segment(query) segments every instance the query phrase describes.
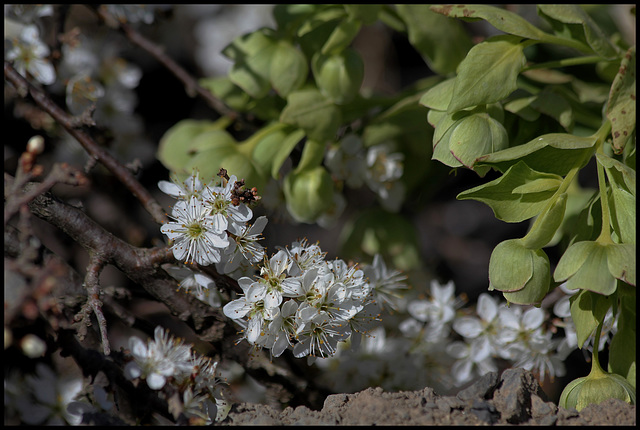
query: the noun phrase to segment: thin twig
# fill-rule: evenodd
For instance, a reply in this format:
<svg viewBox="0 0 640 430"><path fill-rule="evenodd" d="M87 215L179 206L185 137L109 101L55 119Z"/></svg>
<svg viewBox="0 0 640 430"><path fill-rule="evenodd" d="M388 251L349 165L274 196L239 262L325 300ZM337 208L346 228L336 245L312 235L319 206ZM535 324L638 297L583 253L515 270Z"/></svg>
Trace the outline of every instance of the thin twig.
<svg viewBox="0 0 640 430"><path fill-rule="evenodd" d="M49 174L38 186L27 193L20 195L13 193L5 194L6 203L4 210L4 227L6 227L7 223L11 217L17 213L23 205L25 205L35 197L47 191L54 185L58 183L64 183L74 185L84 185L88 180L78 171L65 163L61 164L55 164ZM31 179L28 175L25 179Z"/></svg>
<svg viewBox="0 0 640 430"><path fill-rule="evenodd" d="M157 223L162 224L167 222L165 212L152 196L139 182L131 172L107 151L99 146L89 135L82 131L74 128L74 119L63 110L42 91L31 84L21 75L16 71L10 63L5 61L4 66L5 79L13 85L21 95L30 94L37 105L50 115L68 131L84 148L90 155L98 160L126 186L141 202Z"/></svg>

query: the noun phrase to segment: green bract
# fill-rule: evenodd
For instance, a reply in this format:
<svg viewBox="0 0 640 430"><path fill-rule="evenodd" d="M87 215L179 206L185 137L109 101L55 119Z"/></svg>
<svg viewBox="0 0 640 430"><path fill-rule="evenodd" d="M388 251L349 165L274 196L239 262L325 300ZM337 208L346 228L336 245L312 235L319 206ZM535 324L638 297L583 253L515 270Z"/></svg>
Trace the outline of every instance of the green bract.
<svg viewBox="0 0 640 430"><path fill-rule="evenodd" d="M602 244L598 242L582 241L574 244L567 250L560 260L554 274L554 279L558 282L566 281L566 287L570 289L585 289L605 295L612 295L616 290L616 278L635 286L635 245L627 244Z"/></svg>

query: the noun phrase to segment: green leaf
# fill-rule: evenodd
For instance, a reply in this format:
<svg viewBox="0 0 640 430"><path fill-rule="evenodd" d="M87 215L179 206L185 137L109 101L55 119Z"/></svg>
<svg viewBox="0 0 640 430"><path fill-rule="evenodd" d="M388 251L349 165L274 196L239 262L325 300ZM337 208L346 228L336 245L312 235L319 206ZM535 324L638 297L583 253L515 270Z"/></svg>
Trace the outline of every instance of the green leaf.
<svg viewBox="0 0 640 430"><path fill-rule="evenodd" d="M636 286L636 244L611 244L605 247L607 260L608 272L614 277L630 285Z"/></svg>
<svg viewBox="0 0 640 430"><path fill-rule="evenodd" d="M625 144L634 131L636 124L636 71L635 46L627 51L621 62L619 70L612 84L605 112L612 125L613 144L614 152L618 154L622 153Z"/></svg>
<svg viewBox="0 0 640 430"><path fill-rule="evenodd" d="M271 63L277 45L267 30L262 31L260 30L237 38L229 45L223 49L222 53L235 62L229 73L230 80L241 88L254 98L262 98L270 91L271 87L269 79L269 75Z"/></svg>
<svg viewBox="0 0 640 430"><path fill-rule="evenodd" d="M577 4L538 4L539 10L549 17L566 24L578 24L582 25L586 41L593 50L595 52L605 58L610 59L614 58L617 54L617 50L604 33L588 14Z"/></svg>
<svg viewBox="0 0 640 430"><path fill-rule="evenodd" d="M227 136L231 142L235 142L232 137L222 130L228 125L228 120L220 120L215 122L204 120L182 120L166 131L160 140L157 156L166 168L177 173L191 173L184 168L194 154L202 148L194 147L194 139L200 135L208 131L213 131Z"/></svg>
<svg viewBox="0 0 640 430"><path fill-rule="evenodd" d="M303 139L304 135L304 130L297 130L292 133L288 135L286 139L283 140L279 148L274 156L271 172L272 177L277 180L278 174L280 169L291 152L299 142Z"/></svg>
<svg viewBox="0 0 640 430"><path fill-rule="evenodd" d="M535 228L529 231L523 239L523 242L526 247L530 249L539 249L547 246L554 236L563 221L567 202L567 194L563 192L557 199L549 210L540 215L542 219L534 224Z"/></svg>
<svg viewBox="0 0 640 430"><path fill-rule="evenodd" d="M453 156L465 166L469 168L475 168L474 165L477 158L483 155L499 151L508 147L508 137L507 132L503 125L491 117L486 113L476 113L463 119L460 123L456 125L451 134L449 141L449 149Z"/></svg>
<svg viewBox="0 0 640 430"><path fill-rule="evenodd" d="M574 125L573 113L570 105L563 96L551 90L545 89L537 95L535 99L531 102L530 107L557 120L563 127L566 131L571 132Z"/></svg>
<svg viewBox="0 0 640 430"><path fill-rule="evenodd" d="M540 178L516 187L512 192L516 194L522 194L535 193L553 190L555 192L559 187L562 182L562 180L557 177L546 177L544 178Z"/></svg>
<svg viewBox="0 0 640 430"><path fill-rule="evenodd" d="M432 11L451 17L461 18L467 20L472 20L483 19L487 21L497 29L509 34L536 40L540 40L547 36L546 34L520 16L507 10L487 5L470 4L468 5L435 5L430 7Z"/></svg>
<svg viewBox="0 0 640 430"><path fill-rule="evenodd" d="M270 81L273 87L281 97L286 98L291 92L299 89L305 82L309 71L306 59L304 55L290 43L286 41L279 41L274 49L269 71Z"/></svg>
<svg viewBox="0 0 640 430"><path fill-rule="evenodd" d="M359 32L361 27L361 21L348 18L341 21L333 31L331 35L322 47L321 54L328 55L338 54L350 45Z"/></svg>
<svg viewBox="0 0 640 430"><path fill-rule="evenodd" d="M449 148L449 144L452 132L459 123L471 113L465 111L457 112L452 115L430 109L428 116L429 122L435 121L439 117L436 123L432 141L433 143L433 152L432 159L437 160L450 167L461 167L462 163L454 157Z"/></svg>
<svg viewBox="0 0 640 430"><path fill-rule="evenodd" d="M552 189L535 193L514 193L515 188L540 179L562 180L558 176L539 172L531 169L523 162L518 162L500 177L490 182L460 193L456 198L460 200L472 199L480 201L490 206L497 218L507 222L520 222L537 215L546 207L548 201L554 194L556 190Z"/></svg>
<svg viewBox="0 0 640 430"><path fill-rule="evenodd" d="M381 4L347 4L343 5L349 16L353 19L359 20L365 25L370 25L376 22L381 11L383 7Z"/></svg>
<svg viewBox="0 0 640 430"><path fill-rule="evenodd" d="M411 4L400 4L396 6L397 12L406 24L410 43L421 55L431 70L440 75L446 75L454 72L472 46L471 40L460 23L449 19L431 11L429 5Z"/></svg>
<svg viewBox="0 0 640 430"><path fill-rule="evenodd" d="M455 77L441 82L430 89L420 98L419 103L426 107L440 111L446 111L452 98L456 79Z"/></svg>
<svg viewBox="0 0 640 430"><path fill-rule="evenodd" d="M274 6L272 13L277 26L278 33L285 35L286 37L290 37L296 34L300 25L311 15L318 9L318 5L308 4L279 4Z"/></svg>
<svg viewBox="0 0 640 430"><path fill-rule="evenodd" d="M340 112L336 106L331 101L327 99L318 91L314 89L307 89L291 93L287 98L287 105L282 112L280 119L281 122L303 129L309 138L318 141L323 142L333 139L341 122Z"/></svg>
<svg viewBox="0 0 640 430"><path fill-rule="evenodd" d="M266 135L258 137L258 140L250 154L256 165L265 176L272 175L276 180L278 177L278 172L282 164L293 148L304 135L303 130L296 130L291 126L279 123L274 126ZM293 134L297 134L300 138L294 142L292 146L288 139ZM282 159L280 152L286 153Z"/></svg>
<svg viewBox="0 0 640 430"><path fill-rule="evenodd" d="M578 342L578 347L581 349L584 343L594 331L597 327L600 321L603 321L609 308L611 307L611 299L587 290L582 290L570 297L570 307L572 319L575 325Z"/></svg>
<svg viewBox="0 0 640 430"><path fill-rule="evenodd" d="M636 389L636 341L637 337L636 320L636 289L623 285L618 288L620 299L620 308L617 327L617 331L611 342L609 350L609 360L608 365L609 371L625 377L628 382Z"/></svg>
<svg viewBox="0 0 640 430"><path fill-rule="evenodd" d="M500 170L504 171L519 161L523 161L534 170L551 173L562 176L566 175L572 168L586 165L594 151L596 140L595 136L582 137L561 133L550 133L538 137L525 144L510 148L481 157L477 162L487 164Z"/></svg>
<svg viewBox="0 0 640 430"><path fill-rule="evenodd" d="M303 22L298 31L297 36L302 37L308 34L322 26L333 21L344 18L346 15L345 9L339 5L321 5L322 9L313 14L313 16Z"/></svg>
<svg viewBox="0 0 640 430"><path fill-rule="evenodd" d="M247 110L247 106L251 100L251 98L248 94L235 84L226 76L219 76L219 77L199 79L199 84L204 88L208 90L215 96L219 98L232 109L238 111L243 112Z"/></svg>
<svg viewBox="0 0 640 430"><path fill-rule="evenodd" d="M598 163L605 167L610 182L615 184L618 187L629 192L636 198L636 172L628 166L612 158L598 152L596 156Z"/></svg>
<svg viewBox="0 0 640 430"><path fill-rule="evenodd" d="M540 116L540 112L536 110L531 107L532 102L536 100L537 96L533 96L529 97L526 97L515 99L505 104L504 109L519 116L524 119L528 121L536 121Z"/></svg>
<svg viewBox="0 0 640 430"><path fill-rule="evenodd" d="M517 89L516 79L526 62L523 52L523 45L518 43L518 39L510 36L497 36L473 47L458 67L452 100L446 111L450 113L472 106L497 102L504 99Z"/></svg>
<svg viewBox="0 0 640 430"><path fill-rule="evenodd" d="M292 171L285 177L284 184L284 192L288 211L297 222L308 223L312 223L327 210L333 205L333 182L329 174L324 167L318 166L308 170L304 170L299 172Z"/></svg>

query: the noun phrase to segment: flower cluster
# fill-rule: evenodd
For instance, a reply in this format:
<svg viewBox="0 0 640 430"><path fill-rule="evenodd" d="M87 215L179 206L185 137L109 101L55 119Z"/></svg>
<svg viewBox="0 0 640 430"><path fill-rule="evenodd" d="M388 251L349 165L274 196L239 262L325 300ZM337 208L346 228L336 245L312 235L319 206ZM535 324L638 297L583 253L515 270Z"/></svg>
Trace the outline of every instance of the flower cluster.
<svg viewBox="0 0 640 430"><path fill-rule="evenodd" d="M381 258L376 256L373 267L362 270L339 259L327 261L318 244L309 244L304 240L292 244L291 248L281 249L270 258L265 260L257 277L242 277L237 281L245 294L223 306L224 314L242 326L243 337L256 348L268 348L273 356L278 357L287 349L291 349L295 357L325 357L335 355L338 342L350 339L357 343L361 335L371 329L385 303L391 303L398 290L404 288L403 277L397 272L387 270Z"/></svg>
<svg viewBox="0 0 640 430"><path fill-rule="evenodd" d="M230 274L242 266L250 266L262 260L264 253L263 247L257 242L267 222L266 217L259 217L252 226L247 224L254 214L247 204L257 197L254 190L248 191L243 189L245 182L237 180L236 176L228 176L222 168L219 182L215 180L205 185L200 179L197 171L183 182L173 177L173 182L159 181L159 187L162 191L179 200L173 207L171 215L172 221L163 225L160 230L173 241L172 249L175 258L181 261L203 265L215 264L218 272Z"/></svg>
<svg viewBox="0 0 640 430"><path fill-rule="evenodd" d="M371 386L379 386L391 391L418 389L426 385L445 392L467 384L489 372L498 371L506 366L523 368L538 374L541 379L564 376L566 370L563 362L577 347L575 328L569 313L569 298L575 291L567 290L562 284L559 288L567 294L554 303L552 315L549 309L510 305L487 293L480 294L475 308L462 307L467 299L462 296L456 296L453 281L442 285L432 280L428 297L397 301L395 318L385 318L385 324L372 330L363 340L359 349L339 348L334 356L317 361L323 370L325 383L336 391L356 391ZM602 349L616 330L616 319L610 309L605 319L605 327L599 348ZM593 335L585 342L584 349L592 348Z"/></svg>
<svg viewBox="0 0 640 430"><path fill-rule="evenodd" d="M129 340L129 349L133 359L125 366L124 373L129 380L143 379L152 390L162 390L168 383L179 390L184 408L183 413L189 418L193 418L204 424L208 424L224 419L230 407L224 399L220 390L221 381L216 377L216 371L217 363L192 351L191 346L183 344L181 340L171 337L162 327L157 326L154 332L154 340L149 340L146 344L140 339L132 336Z"/></svg>
<svg viewBox="0 0 640 430"><path fill-rule="evenodd" d="M404 155L400 152L393 152L393 144L389 142L374 145L365 149L361 138L354 134L348 134L338 144L329 148L325 158L326 165L334 177L345 182L350 188L360 188L364 183L377 194L383 207L388 210L394 212L398 211L404 199L405 193L404 184L399 180L402 176L404 169Z"/></svg>

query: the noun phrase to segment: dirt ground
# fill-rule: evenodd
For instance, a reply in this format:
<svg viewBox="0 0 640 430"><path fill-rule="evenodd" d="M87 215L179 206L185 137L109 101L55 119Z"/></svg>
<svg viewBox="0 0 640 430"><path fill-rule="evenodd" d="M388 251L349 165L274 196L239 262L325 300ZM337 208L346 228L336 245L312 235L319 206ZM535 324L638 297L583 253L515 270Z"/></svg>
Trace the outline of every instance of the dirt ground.
<svg viewBox="0 0 640 430"><path fill-rule="evenodd" d="M321 410L315 411L303 406L278 411L267 405L243 403L234 406L222 425L534 425L538 426L599 425L613 425L636 426L636 407L618 400L609 400L599 405L591 405L578 412L574 409L559 408L549 401L532 374L522 369L507 369L500 376L496 373L487 374L471 386L461 391L455 396L439 396L429 387L417 391L395 392L385 392L380 388L370 388L354 394L335 394L327 397Z"/></svg>

